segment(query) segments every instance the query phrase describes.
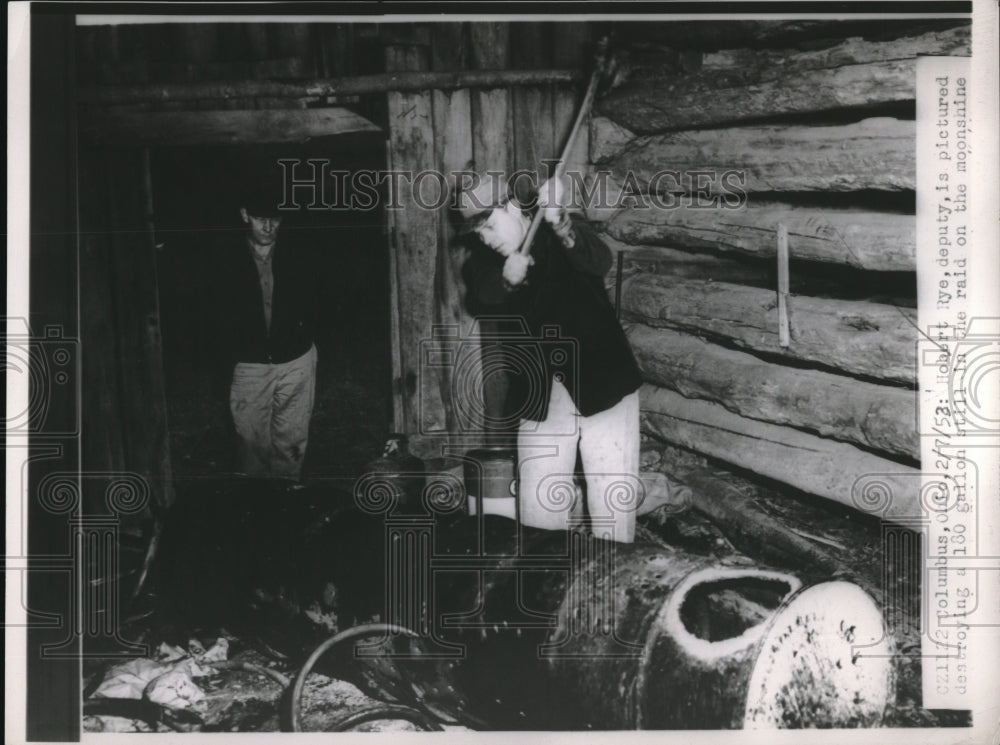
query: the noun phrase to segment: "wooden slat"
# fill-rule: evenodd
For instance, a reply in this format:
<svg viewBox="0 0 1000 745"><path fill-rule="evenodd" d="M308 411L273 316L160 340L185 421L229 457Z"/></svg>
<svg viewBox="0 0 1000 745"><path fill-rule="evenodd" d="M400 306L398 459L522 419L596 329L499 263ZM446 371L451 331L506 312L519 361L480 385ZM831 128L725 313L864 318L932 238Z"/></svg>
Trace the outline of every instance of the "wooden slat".
<svg viewBox="0 0 1000 745"><path fill-rule="evenodd" d="M865 452L851 445L830 440L789 428L748 419L732 413L718 404L686 398L675 392L644 384L640 390L641 422L645 432L668 442L837 503L860 509L864 506L859 489L862 484L879 481L892 497L885 517L922 515L919 493L919 470Z"/></svg>
<svg viewBox="0 0 1000 745"><path fill-rule="evenodd" d="M774 116L915 100L915 64L918 55L970 55L970 29L964 27L889 41L868 41L854 37L828 49L808 52L739 50L724 57L730 64L719 70L723 57L708 60L708 69L693 75L661 75L653 71L637 77L605 98L600 105L600 112L636 132L645 134L674 129L685 129Z"/></svg>
<svg viewBox="0 0 1000 745"><path fill-rule="evenodd" d="M511 90L515 170L529 171L535 174L533 183L523 178L518 185L518 197L525 200L533 196L531 185L539 185L548 175L541 161L557 157L553 126L553 93L549 86L525 86ZM550 25L542 22L511 23L511 52L514 59L527 68L546 68L551 66L551 41L547 36L551 31Z"/></svg>
<svg viewBox="0 0 1000 745"><path fill-rule="evenodd" d="M715 336L740 347L811 362L851 374L914 384L917 335L915 310L870 302L830 299L793 295L789 299L791 345L785 349L778 344L776 299L774 291L719 282L709 282L658 275L639 274L626 280L623 295L623 309L627 316L651 325Z"/></svg>
<svg viewBox="0 0 1000 745"><path fill-rule="evenodd" d="M404 198L402 209L396 211L394 218L398 287L401 359L401 380L395 382L403 391L405 432L410 435L418 455L422 442L418 438L423 433L444 431L446 426L437 375L427 369L422 360L422 345L431 338L434 313L434 277L440 231L438 212L426 209L411 198ZM416 173L435 169L432 99L430 92L418 93L391 93L388 97L391 161L394 170ZM420 70L427 64L418 47L389 46L385 50L387 70Z"/></svg>
<svg viewBox="0 0 1000 745"><path fill-rule="evenodd" d="M106 145L131 145L166 146L200 144L256 144L305 141L313 138L355 132L379 132L379 128L366 119L342 107L296 111L281 110L263 111L188 111L93 113L81 122L82 135L91 143Z"/></svg>
<svg viewBox="0 0 1000 745"><path fill-rule="evenodd" d="M482 413L471 398L474 392L468 383L482 379L478 340L473 336L474 322L465 305L465 288L461 278L461 268L467 253L454 239L454 229L449 219L441 219L434 281L435 303L434 325L450 328L454 333L440 337L440 347L455 360L460 360L458 369L442 366L437 368L445 421L449 432L457 439L478 435L483 426ZM437 166L446 175L463 169L472 158L472 128L470 91L466 89L433 92L434 147ZM468 53L464 38L465 27L460 21L432 24L431 66L434 71L460 71L467 63ZM473 413L470 419L460 418L457 409Z"/></svg>
<svg viewBox="0 0 1000 745"><path fill-rule="evenodd" d="M585 75L591 72L594 62L593 55L594 49L591 43L591 23L574 22L559 24L554 35L553 46L553 65L562 68L578 69ZM583 89L560 86L553 89L554 145L555 149L553 157L557 157L565 144L576 117L584 93ZM565 168L567 172L587 172L589 167L590 127L586 125L578 134L573 149L568 156Z"/></svg>
<svg viewBox="0 0 1000 745"><path fill-rule="evenodd" d="M605 228L609 234L626 243L660 245L736 252L766 258L774 257L777 225L780 221L788 226L790 258L842 264L875 271L915 271L915 218L911 215L846 209L803 207L777 203L768 203L752 200L738 210L676 208L672 209L624 209L606 223Z"/></svg>
<svg viewBox="0 0 1000 745"><path fill-rule="evenodd" d="M511 94L508 89L498 88L491 90L475 90L471 96L473 152L476 168L481 172L490 170L512 174L514 157L512 146ZM493 69L507 67L509 55L509 24L500 22L485 23L475 22L469 24L471 66L480 69ZM508 379L503 370L495 370L483 380L484 418L489 427L491 435L501 430L513 429L514 422L505 422ZM485 317L478 326L484 335L496 337L497 322Z"/></svg>
<svg viewBox="0 0 1000 745"><path fill-rule="evenodd" d="M653 176L667 170L684 172L707 171L718 174L710 183L712 193L721 193L727 186L722 174L732 172L745 174L744 191L752 192L797 191L911 190L915 189L915 122L886 118L873 118L852 124L837 126L784 126L732 128L720 130L689 131L637 138L623 151L611 157L606 164L616 178L624 179L630 171L641 185L648 185ZM674 178L665 178L658 186L659 190L677 191ZM680 190L689 191L694 187L689 183L683 183Z"/></svg>
<svg viewBox="0 0 1000 745"><path fill-rule="evenodd" d="M512 131L510 92L502 87L489 90L476 90L472 96L473 138L473 152L477 168L481 171L489 169L512 173L513 153L511 149ZM473 68L481 70L502 69L508 65L509 35L509 24L502 22L476 22L469 25Z"/></svg>
<svg viewBox="0 0 1000 745"><path fill-rule="evenodd" d="M794 427L903 458L920 459L920 441L916 427L916 399L912 391L879 385L821 371L796 369L765 361L750 354L725 348L676 331L637 324L629 329L628 336L646 381L678 392L687 397L712 401L743 417Z"/></svg>

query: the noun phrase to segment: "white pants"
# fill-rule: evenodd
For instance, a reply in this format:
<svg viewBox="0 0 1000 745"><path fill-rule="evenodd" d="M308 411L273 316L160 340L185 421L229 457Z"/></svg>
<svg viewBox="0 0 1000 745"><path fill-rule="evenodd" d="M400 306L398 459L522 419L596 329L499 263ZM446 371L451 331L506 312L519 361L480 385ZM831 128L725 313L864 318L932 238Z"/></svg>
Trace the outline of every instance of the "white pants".
<svg viewBox="0 0 1000 745"><path fill-rule="evenodd" d="M587 506L593 533L598 537L632 543L635 531L635 513L642 496L642 486L639 477L639 407L638 392L629 394L611 408L588 417L580 415L565 387L554 380L546 420L542 422L521 420L518 438L519 470L518 505L521 523L532 527L555 530L568 528L572 520L582 515L582 505L576 504L573 476L579 446L587 487Z"/></svg>
<svg viewBox="0 0 1000 745"><path fill-rule="evenodd" d="M238 437L237 452L237 470L246 475L285 478L299 480L308 440L309 425L314 404L317 354L314 346L301 357L285 363L238 363L235 368L230 391L230 408Z"/></svg>

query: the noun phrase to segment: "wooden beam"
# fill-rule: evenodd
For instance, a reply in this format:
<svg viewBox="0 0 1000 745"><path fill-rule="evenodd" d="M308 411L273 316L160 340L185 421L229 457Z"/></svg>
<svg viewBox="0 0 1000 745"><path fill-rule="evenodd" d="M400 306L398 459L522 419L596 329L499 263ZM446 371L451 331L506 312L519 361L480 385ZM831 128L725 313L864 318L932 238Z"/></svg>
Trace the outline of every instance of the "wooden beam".
<svg viewBox="0 0 1000 745"><path fill-rule="evenodd" d="M851 124L835 126L778 126L732 128L721 130L689 131L637 138L623 151L610 157L606 164L616 178L624 179L630 172L642 186L649 186L654 176L668 170L689 174L693 171L707 171L717 176L708 180L710 193L717 194L736 184L721 177L728 172L743 176L742 189L747 192L800 191L851 191L863 189L894 191L915 189L915 122L888 118L874 118ZM691 192L694 188L689 177L679 185L674 177L661 178L650 190Z"/></svg>
<svg viewBox="0 0 1000 745"><path fill-rule="evenodd" d="M652 70L636 77L601 101L599 111L622 125L643 134L777 116L915 100L915 66L918 55L970 55L970 36L968 26L889 41L868 41L854 37L828 49L802 52L742 50L724 55L708 55L707 68L693 75L664 75ZM719 69L724 60L730 64Z"/></svg>
<svg viewBox="0 0 1000 745"><path fill-rule="evenodd" d="M857 509L864 509L866 505L859 490L863 484L879 482L891 498L879 516L900 517L920 515L923 509L920 500L920 471L868 453L848 444L833 441L787 427L750 420L728 411L718 404L686 398L675 392L646 384L640 390L641 421L643 430L652 436L814 495Z"/></svg>
<svg viewBox="0 0 1000 745"><path fill-rule="evenodd" d="M185 111L96 113L80 118L83 138L94 144L114 146L135 145L153 146L207 144L256 144L306 141L312 138L356 132L381 132L379 128L367 119L343 108L299 110Z"/></svg>
<svg viewBox="0 0 1000 745"><path fill-rule="evenodd" d="M626 316L650 325L715 336L743 348L811 362L851 374L913 384L916 378L915 365L917 334L915 311L884 304L793 295L789 299L791 346L783 349L778 343L775 291L719 282L710 282L659 275L639 274L624 281L623 306Z"/></svg>
<svg viewBox="0 0 1000 745"><path fill-rule="evenodd" d="M645 381L677 391L686 397L712 401L743 417L793 427L915 461L920 460L920 439L917 432L917 401L914 393L900 388L879 385L821 371L791 368L763 360L750 354L725 348L683 333L637 324L629 329L628 336Z"/></svg>
<svg viewBox="0 0 1000 745"><path fill-rule="evenodd" d="M771 259L775 254L777 223L788 225L790 258L841 264L876 271L915 271L915 218L911 215L860 210L805 207L751 200L738 210L674 208L623 209L604 225L608 234L626 243L659 245L704 250L731 251Z"/></svg>
<svg viewBox="0 0 1000 745"><path fill-rule="evenodd" d="M407 92L469 88L500 88L522 85L573 84L584 78L582 71L574 69L520 70L482 68L475 70L429 72L416 70L397 71L378 74L288 82L269 80L243 80L211 82L94 87L79 90L78 99L81 103L114 104L222 99L234 97L258 97L302 99L390 92Z"/></svg>

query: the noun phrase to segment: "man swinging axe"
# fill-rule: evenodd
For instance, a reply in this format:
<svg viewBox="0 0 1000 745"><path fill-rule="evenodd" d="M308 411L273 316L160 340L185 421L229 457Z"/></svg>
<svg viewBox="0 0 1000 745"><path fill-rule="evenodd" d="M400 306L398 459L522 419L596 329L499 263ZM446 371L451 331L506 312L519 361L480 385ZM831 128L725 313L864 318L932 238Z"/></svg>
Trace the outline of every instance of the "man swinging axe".
<svg viewBox="0 0 1000 745"><path fill-rule="evenodd" d="M468 242L470 253L463 270L468 295L482 310L521 318L526 334L508 341L513 366L506 410L518 419L519 480L517 502L518 519L527 526L546 529L567 529L572 516L572 479L579 449L586 481L586 506L595 536L630 543L635 537L635 511L642 494L639 479L639 369L604 287L604 278L612 264L612 253L583 218L569 209L568 188L560 167L538 190L534 222L502 180L471 173L455 182L455 202L460 232ZM561 163L592 101L596 72Z"/></svg>

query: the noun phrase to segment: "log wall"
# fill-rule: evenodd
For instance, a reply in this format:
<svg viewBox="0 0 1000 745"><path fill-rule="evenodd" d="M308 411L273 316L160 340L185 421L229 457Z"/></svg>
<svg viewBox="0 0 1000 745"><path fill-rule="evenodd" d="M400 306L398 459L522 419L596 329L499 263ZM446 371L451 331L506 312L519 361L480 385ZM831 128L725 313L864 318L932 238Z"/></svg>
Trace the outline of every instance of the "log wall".
<svg viewBox="0 0 1000 745"><path fill-rule="evenodd" d="M710 459L712 479L728 467L736 481L748 475L855 508L865 503L860 484L873 476L893 494L893 517L922 514L916 491L919 455L915 366L917 348L915 255L914 68L918 55L969 55L969 26L923 27L877 39L835 33L836 24L826 29L823 43L756 44L736 33L731 47L708 49L693 60L676 34L657 38L653 28L628 52L632 70L599 103L591 127L589 184L605 183L609 200L588 210L588 216L601 226L610 245L626 255L622 305L629 336L646 382L641 391L643 433L650 449L680 449ZM789 344L780 344L776 260L779 224L787 228L792 284L788 302Z"/></svg>

